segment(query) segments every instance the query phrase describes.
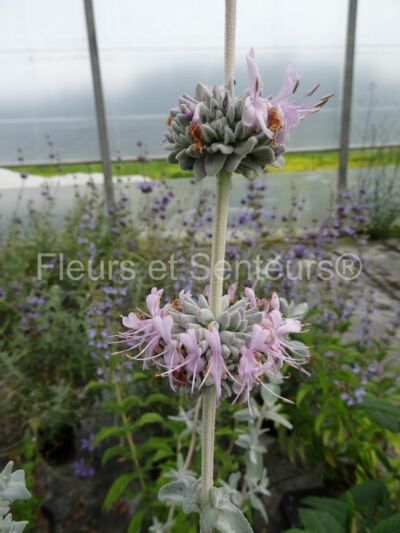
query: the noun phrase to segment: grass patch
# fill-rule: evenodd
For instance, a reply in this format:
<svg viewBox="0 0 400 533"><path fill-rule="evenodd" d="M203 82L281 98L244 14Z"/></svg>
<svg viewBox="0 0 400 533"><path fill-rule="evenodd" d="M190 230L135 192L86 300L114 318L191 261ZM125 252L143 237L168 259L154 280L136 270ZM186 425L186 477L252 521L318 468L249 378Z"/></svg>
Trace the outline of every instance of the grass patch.
<svg viewBox="0 0 400 533"><path fill-rule="evenodd" d="M272 173L285 173L309 171L337 170L339 161L339 152L335 150L323 151L288 153L285 157L286 165L283 169L269 168ZM166 160L150 160L146 162L134 161L124 161L112 164L113 175L131 175L140 174L148 176L153 179L158 179L190 177L192 173L181 170L179 166L168 164ZM387 148L379 148L351 150L349 154L349 168L357 168L392 165L400 163L400 147L389 147ZM98 161L93 163L79 163L60 165L21 166L7 167L17 172L24 172L30 174L48 177L64 174L101 172L101 165Z"/></svg>

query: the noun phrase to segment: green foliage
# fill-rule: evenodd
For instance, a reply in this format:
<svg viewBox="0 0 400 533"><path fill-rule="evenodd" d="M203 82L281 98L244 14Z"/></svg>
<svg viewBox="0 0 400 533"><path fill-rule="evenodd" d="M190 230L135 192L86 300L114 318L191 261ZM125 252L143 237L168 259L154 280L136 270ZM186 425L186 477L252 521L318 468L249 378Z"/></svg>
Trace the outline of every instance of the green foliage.
<svg viewBox="0 0 400 533"><path fill-rule="evenodd" d="M304 529L290 529L285 533L296 533L303 531L310 533L392 533L400 528L400 514L398 510L398 501L391 499L384 481L366 481L349 489L338 499L314 497L305 498L302 503L308 506L300 508L299 517Z"/></svg>
<svg viewBox="0 0 400 533"><path fill-rule="evenodd" d="M294 376L284 389L285 396L296 398L296 408L285 407L285 412L290 414L291 422L295 429L290 435L282 426L280 432L280 442L293 462L298 459L321 470L324 475L333 480L344 480L350 484L357 478L361 480L370 477L377 477L382 468L393 468L392 461L387 457L382 460L382 451L388 448L390 442L394 442L394 436L387 432L398 432L399 410L394 404L399 401L398 388L392 379L386 379L387 373L396 371L395 364L387 362L386 353L377 343L367 350L356 343L343 343L337 334L332 334L315 325L312 330L304 335L303 340L309 345L313 346L310 371L312 377ZM367 373L371 364L380 366L383 370L376 374L363 385L362 393L366 393L362 401L353 396L355 392L360 389L360 375Z"/></svg>
<svg viewBox="0 0 400 533"><path fill-rule="evenodd" d="M395 433L400 433L400 407L392 404L386 400L381 398L367 397L356 407L362 410L377 424L383 428Z"/></svg>

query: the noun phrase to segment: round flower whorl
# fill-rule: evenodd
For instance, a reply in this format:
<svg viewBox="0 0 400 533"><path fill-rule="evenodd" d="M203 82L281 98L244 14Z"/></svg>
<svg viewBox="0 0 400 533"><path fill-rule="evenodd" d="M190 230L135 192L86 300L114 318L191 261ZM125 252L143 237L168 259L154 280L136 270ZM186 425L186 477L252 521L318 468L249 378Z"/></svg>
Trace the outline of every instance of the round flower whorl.
<svg viewBox="0 0 400 533"><path fill-rule="evenodd" d="M215 176L222 172L237 172L249 178L260 176L264 171L265 166L274 162L284 153L285 147L269 137L257 126L246 127L241 119L245 101L249 94L248 89L237 97L232 97L225 87L216 85L209 87L199 83L196 88L195 98L184 94L179 99L179 107L171 109L170 114L167 119L168 130L166 134L166 149L170 152L167 160L171 163L178 163L183 170L192 170L196 179L201 179L207 176Z"/></svg>

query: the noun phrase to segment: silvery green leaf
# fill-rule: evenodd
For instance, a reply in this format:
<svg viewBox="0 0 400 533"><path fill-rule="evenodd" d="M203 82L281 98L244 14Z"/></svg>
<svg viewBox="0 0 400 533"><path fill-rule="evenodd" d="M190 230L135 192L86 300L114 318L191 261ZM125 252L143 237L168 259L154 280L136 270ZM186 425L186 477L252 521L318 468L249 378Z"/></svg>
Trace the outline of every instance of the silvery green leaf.
<svg viewBox="0 0 400 533"><path fill-rule="evenodd" d="M230 328L231 330L235 330L239 329L241 324L241 319L240 314L238 311L234 311L236 312L231 313L230 318Z"/></svg>
<svg viewBox="0 0 400 533"><path fill-rule="evenodd" d="M249 498L250 503L253 508L260 512L265 522L268 523L268 517L264 506L260 498L254 494L251 494Z"/></svg>
<svg viewBox="0 0 400 533"><path fill-rule="evenodd" d="M253 533L253 529L249 523L241 510L232 504L227 504L222 508L218 510L218 514L216 522L214 526L216 530L222 533Z"/></svg>
<svg viewBox="0 0 400 533"><path fill-rule="evenodd" d="M234 136L236 141L241 141L246 137L247 131L247 130L242 121L241 121L237 123L234 132Z"/></svg>
<svg viewBox="0 0 400 533"><path fill-rule="evenodd" d="M214 320L214 316L212 312L208 309L199 309L197 313L197 318L199 323L204 326L208 326L210 322Z"/></svg>
<svg viewBox="0 0 400 533"><path fill-rule="evenodd" d="M230 345L235 336L235 333L230 331L221 331L220 334L220 338L222 343Z"/></svg>
<svg viewBox="0 0 400 533"><path fill-rule="evenodd" d="M197 179L203 179L207 175L205 167L205 163L204 159L197 159L194 164L193 170L194 174ZM171 162L169 158L168 157L168 161Z"/></svg>
<svg viewBox="0 0 400 533"><path fill-rule="evenodd" d="M228 359L230 355L230 350L228 346L224 344L222 344L221 347L221 352L224 359Z"/></svg>
<svg viewBox="0 0 400 533"><path fill-rule="evenodd" d="M228 309L229 305L229 297L228 295L224 295L222 298L221 303L221 310L224 311Z"/></svg>
<svg viewBox="0 0 400 533"><path fill-rule="evenodd" d="M310 356L308 347L303 343L299 341L295 340L290 340L288 343L288 347L292 354L302 360L308 360Z"/></svg>
<svg viewBox="0 0 400 533"><path fill-rule="evenodd" d="M243 157L241 155L233 153L227 157L223 169L228 172L235 172L240 163Z"/></svg>
<svg viewBox="0 0 400 533"><path fill-rule="evenodd" d="M205 158L205 169L208 176L214 177L220 172L224 165L226 159L226 155L225 155L220 152L217 152L213 154L208 153Z"/></svg>
<svg viewBox="0 0 400 533"><path fill-rule="evenodd" d="M0 474L0 501L5 501L8 503L18 500L25 500L31 498L31 493L27 490L25 482L25 474L23 470L18 470L12 473L13 463L11 460Z"/></svg>
<svg viewBox="0 0 400 533"><path fill-rule="evenodd" d="M275 156L274 152L271 147L267 146L263 146L259 147L256 147L252 152L252 156L254 156L257 160L259 162L264 165L270 163L274 160Z"/></svg>
<svg viewBox="0 0 400 533"><path fill-rule="evenodd" d="M222 330L227 330L230 324L230 315L227 311L223 311L216 319L218 323L219 323Z"/></svg>
<svg viewBox="0 0 400 533"><path fill-rule="evenodd" d="M185 154L185 156L184 157L180 157L179 161L179 165L182 169L183 170L192 170L194 166L194 162L193 158L190 157Z"/></svg>
<svg viewBox="0 0 400 533"><path fill-rule="evenodd" d="M0 532L3 533L22 533L22 532L28 523L27 521L14 522L10 513L3 518L0 517Z"/></svg>
<svg viewBox="0 0 400 533"><path fill-rule="evenodd" d="M245 449L249 449L251 446L251 440L250 435L246 434L240 434L237 440L236 439L236 444L241 447Z"/></svg>
<svg viewBox="0 0 400 533"><path fill-rule="evenodd" d="M232 105L230 105L227 110L225 115L229 123L229 124L233 124L235 119L235 107Z"/></svg>
<svg viewBox="0 0 400 533"><path fill-rule="evenodd" d="M257 140L254 136L249 138L244 141L237 144L234 149L235 153L244 156L250 153L257 144Z"/></svg>
<svg viewBox="0 0 400 533"><path fill-rule="evenodd" d="M255 158L253 158L252 154L251 154L244 158L241 164L241 167L245 167L247 168L254 173L254 175L258 177L262 177L263 173L263 169L264 165L259 163Z"/></svg>
<svg viewBox="0 0 400 533"><path fill-rule="evenodd" d="M181 151L181 147L178 148L170 152L167 157L167 161L172 164L175 164L179 161L176 159L176 155Z"/></svg>
<svg viewBox="0 0 400 533"><path fill-rule="evenodd" d="M285 164L285 159L281 156L277 157L272 163L272 166L279 168L282 168Z"/></svg>
<svg viewBox="0 0 400 533"><path fill-rule="evenodd" d="M275 405L278 399L276 395L280 393L280 388L277 384L270 383L268 386L269 390L265 387L261 387L261 395L263 400L266 405L270 408Z"/></svg>
<svg viewBox="0 0 400 533"><path fill-rule="evenodd" d="M198 307L204 309L209 309L209 304L207 300L204 295L200 294L198 298Z"/></svg>
<svg viewBox="0 0 400 533"><path fill-rule="evenodd" d="M225 155L229 155L232 154L233 150L234 150L232 146L221 143L211 143L211 152L216 153L216 152L220 152Z"/></svg>
<svg viewBox="0 0 400 533"><path fill-rule="evenodd" d="M186 154L192 158L195 159L199 159L203 156L202 155L199 151L195 150L191 145L187 148L186 149Z"/></svg>
<svg viewBox="0 0 400 533"><path fill-rule="evenodd" d="M159 491L158 497L160 501L164 501L174 505L179 505L186 512L198 511L197 501L198 497L199 485L198 481L190 476L186 476L177 481L170 482L162 486Z"/></svg>
<svg viewBox="0 0 400 533"><path fill-rule="evenodd" d="M149 529L149 533L169 533L174 524L174 520L169 520L169 521L165 523L161 523L156 517L153 517L153 522Z"/></svg>
<svg viewBox="0 0 400 533"><path fill-rule="evenodd" d="M217 140L217 135L215 131L207 124L202 124L200 127L201 132L204 139L207 143L211 143Z"/></svg>
<svg viewBox="0 0 400 533"><path fill-rule="evenodd" d="M291 430L293 428L292 424L288 421L286 417L282 415L278 412L281 408L280 404L277 404L271 409L266 413L266 418L267 418L276 422L282 425Z"/></svg>
<svg viewBox="0 0 400 533"><path fill-rule="evenodd" d="M234 414L235 419L239 422L248 422L249 418L249 410L247 409L241 409L243 410L236 411Z"/></svg>
<svg viewBox="0 0 400 533"><path fill-rule="evenodd" d="M241 174L245 177L249 179L254 179L252 178L256 177L253 171L246 166L241 163L237 168L237 172Z"/></svg>
<svg viewBox="0 0 400 533"><path fill-rule="evenodd" d="M201 482L197 479L192 485L190 491L186 494L184 499L182 503L182 509L185 514L188 514L192 512L199 512L200 510L198 503L200 495L201 486Z"/></svg>
<svg viewBox="0 0 400 533"><path fill-rule="evenodd" d="M230 145L235 142L235 137L233 132L229 126L228 125L225 129L224 134L224 141L225 145ZM232 150L233 152L233 147Z"/></svg>
<svg viewBox="0 0 400 533"><path fill-rule="evenodd" d="M214 508L208 504L201 512L200 517L200 531L212 531L215 527L218 517L218 511Z"/></svg>
<svg viewBox="0 0 400 533"><path fill-rule="evenodd" d="M240 471L230 474L228 481L228 482L231 487L236 489L240 480L242 475Z"/></svg>
<svg viewBox="0 0 400 533"><path fill-rule="evenodd" d="M196 303L187 299L184 299L182 305L182 309L185 314L187 314L196 315L197 313L199 308Z"/></svg>

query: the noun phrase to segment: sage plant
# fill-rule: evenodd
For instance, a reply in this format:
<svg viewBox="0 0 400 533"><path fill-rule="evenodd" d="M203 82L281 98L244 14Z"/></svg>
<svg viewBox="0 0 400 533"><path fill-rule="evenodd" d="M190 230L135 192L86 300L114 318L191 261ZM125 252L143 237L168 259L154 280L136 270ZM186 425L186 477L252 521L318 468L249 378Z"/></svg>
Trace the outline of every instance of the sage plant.
<svg viewBox="0 0 400 533"><path fill-rule="evenodd" d="M174 301L161 305L162 289L153 288L146 301L148 310L131 313L122 319L126 330L119 334L120 340L128 344L127 355L168 379L173 391L183 387L190 394L202 394L201 477L197 479L190 473L181 473L178 478L161 488L159 498L173 505L180 505L184 512L200 512L200 528L203 533L214 530L243 533L252 531L250 524L224 488L213 487L215 418L217 405L223 398L242 399L251 407L251 393L254 388L262 388L276 396L276 387L270 386L279 379L286 365L302 370L310 355L305 344L290 338L290 334L302 332L301 320L283 316L279 296L274 293L270 299L258 298L253 290L247 287L241 298L236 298L237 284L233 284L223 296L223 269L225 254L231 177L234 171L250 178L263 174L267 164L283 166L284 143L292 131L307 115L317 112L329 99L331 94L312 104L306 104L304 98L295 104L290 99L299 86L299 77L291 67L287 69L282 88L276 97L264 97L262 81L252 48L247 56L249 88L236 97L234 93L234 64L236 0L226 0L225 47L225 85L211 87L198 83L194 97L182 94L176 108L171 110L167 119L166 148L169 152L168 161L179 164L184 170L192 170L197 180L209 176L216 178L216 199L212 243L210 285L207 295L194 296L183 290ZM317 89L318 85L305 96L310 97Z"/></svg>
<svg viewBox="0 0 400 533"><path fill-rule="evenodd" d="M0 473L0 533L21 533L29 522L25 521L21 521L17 522L13 520L10 512L10 505L17 500L25 500L30 498L31 496L25 485L25 474L23 470L18 470L13 472L13 463L11 460Z"/></svg>

